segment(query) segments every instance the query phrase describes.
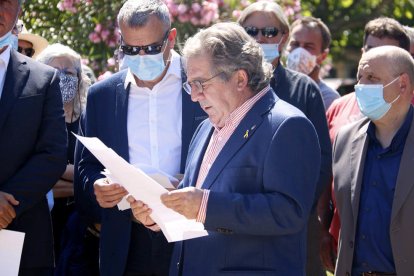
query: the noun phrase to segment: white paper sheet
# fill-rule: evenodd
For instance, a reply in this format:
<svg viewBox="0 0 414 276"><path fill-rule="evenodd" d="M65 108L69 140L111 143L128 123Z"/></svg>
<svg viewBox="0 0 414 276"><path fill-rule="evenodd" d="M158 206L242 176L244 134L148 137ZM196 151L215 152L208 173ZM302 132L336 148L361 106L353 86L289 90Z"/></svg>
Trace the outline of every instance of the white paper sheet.
<svg viewBox="0 0 414 276"><path fill-rule="evenodd" d="M160 227L168 242L172 242L200 237L208 235L204 228L203 224L195 221L186 219L185 217L162 204L160 196L168 191L158 183L139 169L128 163L111 149L107 147L97 137L84 137L75 135L78 140L101 162L117 182L124 187L136 199L145 202L152 210L151 217Z"/></svg>
<svg viewBox="0 0 414 276"><path fill-rule="evenodd" d="M14 231L7 230L3 229L4 230L0 230L0 271L2 276L14 276L18 275L21 256L22 252L25 233Z"/></svg>

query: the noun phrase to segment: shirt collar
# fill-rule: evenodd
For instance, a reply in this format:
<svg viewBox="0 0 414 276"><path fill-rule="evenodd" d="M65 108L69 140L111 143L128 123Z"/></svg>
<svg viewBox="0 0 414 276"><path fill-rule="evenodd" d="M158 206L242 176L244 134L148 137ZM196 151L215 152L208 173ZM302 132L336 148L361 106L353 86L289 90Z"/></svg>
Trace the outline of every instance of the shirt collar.
<svg viewBox="0 0 414 276"><path fill-rule="evenodd" d="M413 117L413 106L411 105L407 114L405 118L404 122L393 138L391 143L389 147L387 149L391 150L393 152L397 150L400 146L404 146L407 137L412 123ZM367 131L367 134L370 140L371 141L375 143L380 144L376 137L375 132L375 124L371 121L369 124Z"/></svg>
<svg viewBox="0 0 414 276"><path fill-rule="evenodd" d="M161 82L166 79L172 76L178 79L182 78L181 77L181 60L180 56L176 51L172 50L171 51L171 59L170 64L165 75L161 81ZM124 84L124 88L127 89L128 84L130 83L136 86L136 82L134 76L129 68L128 67L127 72L127 73Z"/></svg>
<svg viewBox="0 0 414 276"><path fill-rule="evenodd" d="M238 126L238 125L245 116L257 101L265 95L270 89L270 85L268 85L258 93L254 95L237 108L232 112L231 113L225 121L224 126L225 127L230 127L230 126L234 128ZM214 128L218 131L223 128L220 128L216 125L214 125Z"/></svg>

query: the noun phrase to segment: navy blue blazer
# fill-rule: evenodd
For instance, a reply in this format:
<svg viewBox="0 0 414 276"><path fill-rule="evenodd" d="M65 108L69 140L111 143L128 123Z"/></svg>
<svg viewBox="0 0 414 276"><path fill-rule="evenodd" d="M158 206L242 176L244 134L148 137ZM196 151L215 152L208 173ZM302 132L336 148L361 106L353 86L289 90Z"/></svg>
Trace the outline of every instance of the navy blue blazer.
<svg viewBox="0 0 414 276"><path fill-rule="evenodd" d="M321 154L316 132L312 124L299 110L280 99L271 91L258 101L243 119L217 157L204 181L202 188L210 190L205 223L209 236L176 243L169 275L284 275L305 275L306 245L306 225L312 204L317 181L319 176ZM194 186L197 180L201 163L213 131L211 121L205 120L196 131L190 147L183 186Z"/></svg>
<svg viewBox="0 0 414 276"><path fill-rule="evenodd" d="M123 85L128 71L124 70L103 81L97 83L90 88L87 101L87 108L81 126L83 135L90 137L97 137L127 161L129 161L129 156L127 130L127 112L129 88L125 89ZM100 268L102 275L123 275L129 250L131 226L131 214L130 210L120 212L116 206L112 208L103 208L101 212L101 223ZM98 179L104 177L101 173L103 166L86 149L82 149L78 167L76 188L78 192L77 203L87 207L92 205L97 206L96 200L93 189L94 182ZM191 138L198 125L207 117L198 104L191 101L190 97L183 89L182 98L182 141L181 164L181 174L184 171L187 153ZM81 188L84 195L79 196ZM83 208L83 212L88 211ZM185 75L182 80L185 81Z"/></svg>
<svg viewBox="0 0 414 276"><path fill-rule="evenodd" d="M67 136L58 76L53 68L34 61L12 50L0 102L0 191L12 194L20 203L15 209L17 216L12 222L7 229L26 232L21 261L21 267L27 268L36 267L53 267L54 263L53 252L53 241L50 214L45 194L53 187L64 171L67 163L66 148Z"/></svg>
<svg viewBox="0 0 414 276"><path fill-rule="evenodd" d="M274 71L271 85L279 98L285 101L302 111L314 126L318 135L319 142L321 149L321 166L319 178L315 196L315 204L324 190L330 185L332 178L332 147L326 118L324 105L318 85L308 76L298 72L285 68L279 63Z"/></svg>

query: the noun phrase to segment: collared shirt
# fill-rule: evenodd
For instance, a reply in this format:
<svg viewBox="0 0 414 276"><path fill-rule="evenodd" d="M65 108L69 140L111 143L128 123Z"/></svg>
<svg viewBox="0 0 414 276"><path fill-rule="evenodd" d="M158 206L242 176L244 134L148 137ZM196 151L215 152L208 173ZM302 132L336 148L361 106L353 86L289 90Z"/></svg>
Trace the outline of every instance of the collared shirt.
<svg viewBox="0 0 414 276"><path fill-rule="evenodd" d="M0 100L1 98L4 86L7 69L9 63L10 57L10 47L7 47L0 55Z"/></svg>
<svg viewBox="0 0 414 276"><path fill-rule="evenodd" d="M151 89L137 86L133 75L129 69L124 84L125 88L131 83L129 95L127 125L129 153L130 163L137 167L139 167L148 173L161 172L171 176L179 173L181 160L182 114L182 91L181 68L180 56L175 52L171 50L171 62L164 78Z"/></svg>
<svg viewBox="0 0 414 276"><path fill-rule="evenodd" d="M367 131L369 141L365 163L359 205L359 210L355 241L355 246L352 275L361 275L362 272L374 271L383 272L395 272L395 268L389 232L393 199L400 163L406 140L413 118L413 107L411 106L403 124L394 137L389 147L384 149L376 138L375 131L375 126L371 121Z"/></svg>
<svg viewBox="0 0 414 276"><path fill-rule="evenodd" d="M225 121L224 127L220 128L216 126L214 131L210 139L209 144L204 155L197 180L196 185L197 189L201 187L212 165L219 154L241 121L246 115L256 102L266 94L269 90L270 86L265 87L265 88L245 102L239 107L234 110ZM199 211L198 216L196 220L204 223L205 220L207 204L208 200L209 190L204 190L202 202Z"/></svg>

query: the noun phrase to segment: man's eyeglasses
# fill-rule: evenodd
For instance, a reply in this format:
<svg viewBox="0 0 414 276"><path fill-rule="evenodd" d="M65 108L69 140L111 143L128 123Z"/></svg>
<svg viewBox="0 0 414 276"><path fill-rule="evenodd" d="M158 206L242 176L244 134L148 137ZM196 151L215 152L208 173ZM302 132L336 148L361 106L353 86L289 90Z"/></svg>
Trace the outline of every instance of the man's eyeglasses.
<svg viewBox="0 0 414 276"><path fill-rule="evenodd" d="M29 57L32 57L34 55L35 51L33 48L23 48L19 46L18 47L18 52L23 54Z"/></svg>
<svg viewBox="0 0 414 276"><path fill-rule="evenodd" d="M279 32L279 30L275 27L255 28L257 27L245 27L244 29L250 36L255 37L258 35L259 31L260 31L263 36L267 38L271 38L277 36Z"/></svg>
<svg viewBox="0 0 414 276"><path fill-rule="evenodd" d="M169 31L167 31L161 43L157 44L150 45L144 46L134 46L123 44L121 44L120 48L121 48L124 54L132 56L134 55L138 55L141 50L142 50L148 55L154 55L159 54L162 50L162 48L166 41L168 37L169 33ZM122 42L123 42L123 38L121 37Z"/></svg>
<svg viewBox="0 0 414 276"><path fill-rule="evenodd" d="M200 81L201 80L196 80L189 82L188 81L184 83L183 82L183 87L186 92L190 95L193 94L194 96L199 94L203 92L205 83L222 74L224 72L219 72L219 73L213 76L206 80Z"/></svg>

